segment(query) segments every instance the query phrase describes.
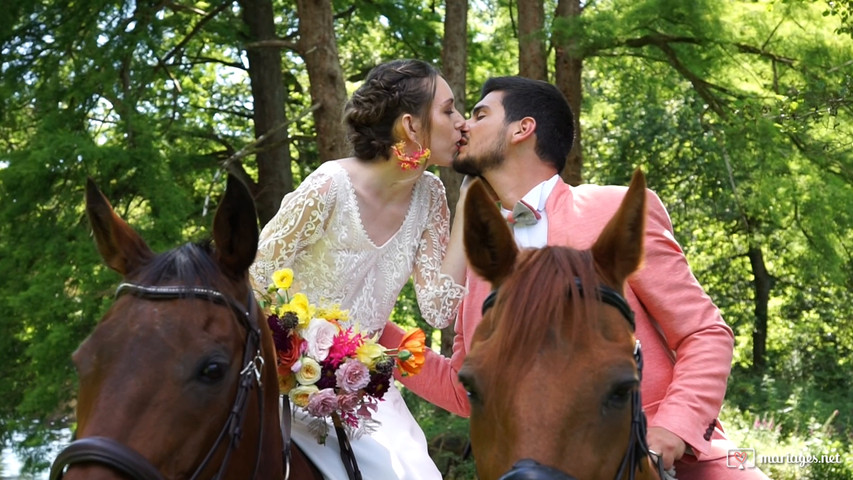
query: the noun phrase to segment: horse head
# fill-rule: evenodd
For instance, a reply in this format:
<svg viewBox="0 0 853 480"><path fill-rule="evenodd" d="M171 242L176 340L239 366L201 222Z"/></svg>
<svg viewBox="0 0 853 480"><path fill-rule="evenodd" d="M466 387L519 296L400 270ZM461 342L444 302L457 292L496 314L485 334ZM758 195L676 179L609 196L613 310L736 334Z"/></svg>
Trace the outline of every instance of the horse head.
<svg viewBox="0 0 853 480"><path fill-rule="evenodd" d="M641 354L634 336L633 313L624 298L624 280L641 265L645 217L645 178L638 169L618 210L588 251L558 246L519 250L508 227L483 185L476 181L469 189L465 206L464 242L471 269L492 284L492 294L484 301L482 322L477 328L459 378L468 391L471 406L470 435L479 478L485 480L551 479L612 480L653 474L646 457L645 420L639 399Z"/></svg>
<svg viewBox="0 0 853 480"><path fill-rule="evenodd" d="M123 276L114 304L72 356L79 377L76 438L54 463L50 478L80 479L239 478L282 478L282 435L276 427L279 423L278 386L272 337L248 283L248 268L254 259L258 242L257 216L252 198L244 183L229 175L225 194L214 217L212 241L190 243L156 255L138 233L119 217L91 179L87 183L86 208L97 247L106 265Z"/></svg>

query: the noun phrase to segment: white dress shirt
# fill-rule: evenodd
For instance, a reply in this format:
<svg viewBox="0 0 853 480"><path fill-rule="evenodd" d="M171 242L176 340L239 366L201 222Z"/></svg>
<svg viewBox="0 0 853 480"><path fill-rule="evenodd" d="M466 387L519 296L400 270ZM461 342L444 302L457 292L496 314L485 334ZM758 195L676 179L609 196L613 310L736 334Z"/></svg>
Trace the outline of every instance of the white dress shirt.
<svg viewBox="0 0 853 480"><path fill-rule="evenodd" d="M535 225L522 225L516 224L512 225L513 232L516 242L521 248L530 247L539 248L543 247L547 244L548 220L545 210L546 202L554 187L559 179L559 175L554 175L553 177L539 184L529 191L522 199L540 213L541 218ZM512 211L508 210L501 206L501 212L506 218Z"/></svg>

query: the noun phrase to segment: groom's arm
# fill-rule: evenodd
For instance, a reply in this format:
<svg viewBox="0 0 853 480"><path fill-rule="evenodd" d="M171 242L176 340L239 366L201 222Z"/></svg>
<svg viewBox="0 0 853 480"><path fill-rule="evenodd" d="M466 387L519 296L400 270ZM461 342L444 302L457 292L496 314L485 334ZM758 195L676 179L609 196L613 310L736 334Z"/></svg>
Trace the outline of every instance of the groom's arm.
<svg viewBox="0 0 853 480"><path fill-rule="evenodd" d="M458 372L461 367L465 356L464 337L461 321L457 320L454 328L455 332L452 357L448 358L430 349L426 349L425 362L419 374L403 377L396 368L394 375L404 386L429 402L459 416L466 417L470 416L470 407L468 402L467 393L458 380ZM396 348L405 334L404 330L389 320L379 341L383 345L390 348Z"/></svg>

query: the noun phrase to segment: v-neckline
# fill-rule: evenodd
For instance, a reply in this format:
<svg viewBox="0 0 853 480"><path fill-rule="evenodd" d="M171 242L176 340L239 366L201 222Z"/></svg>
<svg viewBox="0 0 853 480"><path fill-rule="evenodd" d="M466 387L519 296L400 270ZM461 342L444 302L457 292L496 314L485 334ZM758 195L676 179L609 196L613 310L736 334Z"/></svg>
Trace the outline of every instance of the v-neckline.
<svg viewBox="0 0 853 480"><path fill-rule="evenodd" d="M395 231L381 245L377 245L376 241L370 236L364 224L359 205L358 199L350 173L343 165L337 164L337 167L341 169L346 179L347 190L349 196L349 200L354 207L354 213L362 235L366 238L370 245L376 249L382 249L391 243L401 232L412 214L416 196L422 177L417 179L412 189L412 192L407 209L402 221Z"/></svg>

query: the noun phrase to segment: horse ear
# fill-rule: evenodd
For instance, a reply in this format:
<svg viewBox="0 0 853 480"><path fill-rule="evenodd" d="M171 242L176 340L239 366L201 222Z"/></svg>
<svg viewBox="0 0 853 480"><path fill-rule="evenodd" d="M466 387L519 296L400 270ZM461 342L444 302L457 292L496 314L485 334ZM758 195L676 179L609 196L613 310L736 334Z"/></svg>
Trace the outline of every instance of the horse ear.
<svg viewBox="0 0 853 480"><path fill-rule="evenodd" d="M106 265L123 276L126 276L151 259L155 255L143 239L122 219L115 213L110 203L96 185L92 178L88 178L86 188L86 210L98 250Z"/></svg>
<svg viewBox="0 0 853 480"><path fill-rule="evenodd" d="M602 274L615 285L621 286L627 277L640 267L643 255L643 242L645 231L645 216L646 184L644 174L638 169L634 172L631 182L619 208L613 218L609 221L592 248L593 257Z"/></svg>
<svg viewBox="0 0 853 480"><path fill-rule="evenodd" d="M469 263L475 272L496 287L510 274L514 266L518 252L518 248L509 227L480 179L477 179L469 186L464 207L464 244Z"/></svg>
<svg viewBox="0 0 853 480"><path fill-rule="evenodd" d="M213 230L213 237L216 248L216 258L224 273L234 278L241 278L255 259L259 237L257 216L254 201L246 185L236 177L232 175L228 175L225 194L219 205L214 219Z"/></svg>

